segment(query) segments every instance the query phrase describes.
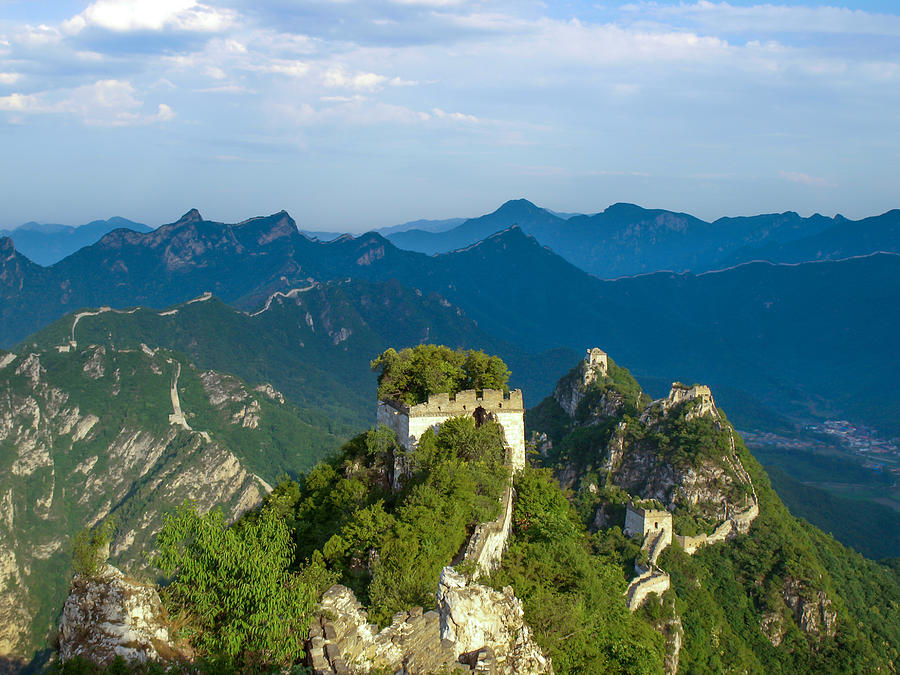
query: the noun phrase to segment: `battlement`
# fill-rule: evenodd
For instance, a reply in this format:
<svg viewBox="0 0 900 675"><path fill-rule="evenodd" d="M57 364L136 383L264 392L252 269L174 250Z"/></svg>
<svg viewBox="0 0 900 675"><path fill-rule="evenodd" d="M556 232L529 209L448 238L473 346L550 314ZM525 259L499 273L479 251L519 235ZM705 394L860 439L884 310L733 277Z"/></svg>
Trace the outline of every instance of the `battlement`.
<svg viewBox="0 0 900 675"><path fill-rule="evenodd" d="M668 397L670 403L676 404L686 400L693 400L698 399L705 403L715 404L710 389L707 385L700 385L688 386L678 382L673 383Z"/></svg>
<svg viewBox="0 0 900 675"><path fill-rule="evenodd" d="M429 429L438 430L443 422L452 417L466 416L474 418L479 425L486 420L492 420L498 423L503 430L505 444L509 453L511 466L514 472L523 469L525 464L524 417L524 398L521 390L517 389L505 394L502 390L486 389L480 393L475 390L463 390L452 397L446 393L432 394L427 402L411 406L392 400L379 400L377 408L376 422L393 430L398 441L410 452L414 451L422 434ZM408 472L403 456L395 457L394 486L399 487L399 477Z"/></svg>
<svg viewBox="0 0 900 675"><path fill-rule="evenodd" d="M666 510L652 509L646 509L630 504L626 504L626 521L623 530L628 536L646 536L652 534L656 534L662 530L668 531L668 542L670 542L673 525L672 514Z"/></svg>
<svg viewBox="0 0 900 675"><path fill-rule="evenodd" d="M452 397L447 393L439 393L430 395L427 402L411 406L392 400L382 402L409 417L444 415L452 416L466 414L470 414L480 407L487 412L494 412L501 411L505 412L524 411L524 401L522 391L518 389L510 391L508 395L501 390L491 389L484 389L479 397L477 390L462 390Z"/></svg>
<svg viewBox="0 0 900 675"><path fill-rule="evenodd" d="M583 385L587 386L597 379L598 373L603 376L608 375L608 357L607 353L599 348L595 347L587 350L584 364Z"/></svg>

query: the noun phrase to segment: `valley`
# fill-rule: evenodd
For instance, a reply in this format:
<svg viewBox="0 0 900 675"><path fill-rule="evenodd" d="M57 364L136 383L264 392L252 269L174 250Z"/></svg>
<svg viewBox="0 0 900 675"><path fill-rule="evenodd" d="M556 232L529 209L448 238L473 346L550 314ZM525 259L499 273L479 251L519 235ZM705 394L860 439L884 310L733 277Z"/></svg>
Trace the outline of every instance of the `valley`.
<svg viewBox="0 0 900 675"><path fill-rule="evenodd" d="M722 443L665 420L668 403L650 413L649 402L673 397L671 382L706 382L748 443L736 466L760 461L790 511L873 559L896 558L900 545L895 409L899 409L890 339L900 324L899 254L885 253L796 264L748 263L713 272L658 272L608 281L586 273L514 225L465 248L435 255L403 250L377 233L321 241L308 239L285 212L233 224L208 222L192 210L176 222L146 233L118 230L50 267L36 266L4 240L0 293L4 345L12 350L0 357L8 391L0 492L11 506L3 573L26 589L36 575L53 576L60 584L0 596L8 632L3 649L20 655L45 644L65 588L67 547L80 529L115 520L110 562L150 582L147 558L164 517L185 499L194 500L200 515L221 507L228 523L283 494L285 481L305 481L318 460L342 456L350 439L372 424L376 379L369 363L381 352L430 343L497 354L512 370L510 385L524 390L533 461L555 472L583 523L609 555L640 556L610 534L623 504L619 491L675 509L675 535L685 541L742 537L749 525L718 535L723 520L713 507L715 493L741 512L740 481L699 489L692 507L681 503L670 485L697 443ZM599 342L629 363L631 374L613 366L600 389L562 394L570 367L586 345ZM673 552L651 549L651 567L641 567L656 595L669 597L660 582L688 597L683 575L696 564L680 559L682 544ZM618 479L601 476L617 464L616 442L643 457L650 449L671 464L657 466L625 453ZM668 599L662 605L670 667L676 618L691 613ZM92 495L82 508L65 507L78 485L61 476L86 474ZM723 467L709 475L753 475L753 485L769 485L761 469ZM765 629L774 648L792 628L769 617ZM883 526L877 536L857 526L860 519L877 519ZM355 573L345 579L364 602L368 592ZM788 518L771 491L760 503ZM638 609L650 588L632 593L622 590ZM642 425L628 432L624 414L642 419ZM550 395L565 407L567 418L553 411ZM104 485L93 478L97 470L112 472ZM560 665L577 662L551 649ZM615 418L626 426L608 439ZM696 643L683 658L701 659ZM191 476L210 475L203 490ZM525 593L524 616L536 609ZM696 560L731 554L702 552ZM632 576L623 558L624 584Z"/></svg>

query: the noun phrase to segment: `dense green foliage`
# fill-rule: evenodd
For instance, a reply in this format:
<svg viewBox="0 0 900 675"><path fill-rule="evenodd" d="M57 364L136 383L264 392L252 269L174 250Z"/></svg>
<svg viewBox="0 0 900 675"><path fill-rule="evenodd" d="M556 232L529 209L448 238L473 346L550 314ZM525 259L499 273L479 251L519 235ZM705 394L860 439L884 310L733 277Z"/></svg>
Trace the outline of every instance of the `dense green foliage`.
<svg viewBox="0 0 900 675"><path fill-rule="evenodd" d="M318 589L301 575L290 570L295 558L289 529L282 516L274 508L264 508L254 518L244 519L230 528L218 508L202 516L192 506L185 504L167 518L157 538L158 552L153 562L173 580L164 592L167 607L183 618L185 636L208 657L222 660L227 664L290 664L301 656Z"/></svg>
<svg viewBox="0 0 900 675"><path fill-rule="evenodd" d="M97 575L108 556L110 543L115 529L115 522L112 518L92 529L83 529L76 535L73 545L72 565L75 573L88 577L93 577Z"/></svg>
<svg viewBox="0 0 900 675"><path fill-rule="evenodd" d="M510 373L505 363L498 356L489 356L482 351L470 350L455 350L442 345L422 344L398 352L391 347L371 362L372 370L381 370L378 379L378 399L383 400L393 399L412 405L425 402L430 394L447 393L452 395L462 390L506 389Z"/></svg>
<svg viewBox="0 0 900 675"><path fill-rule="evenodd" d="M525 617L541 646L551 658L557 673L662 673L663 638L627 609L623 595L626 584L618 552L602 537L590 537L548 470L527 469L515 479L516 496L514 534L500 570L492 576L492 582L498 586L511 585L524 605Z"/></svg>
<svg viewBox="0 0 900 675"><path fill-rule="evenodd" d="M760 501L760 514L749 533L723 545L706 547L689 557L675 546L664 552L659 564L670 573L685 628L682 664L692 671L744 670L770 672L892 672L897 662L900 631L900 586L884 569L845 548L826 535L790 516L772 489L765 474L749 453L741 446L741 459L753 478ZM786 599L797 588L802 602L815 604L823 592L836 616L835 635L830 637L821 624L817 631L802 632ZM780 646L774 646L768 636L780 636ZM709 635L719 636L712 642Z"/></svg>
<svg viewBox="0 0 900 675"><path fill-rule="evenodd" d="M667 630L677 615L684 631L679 670L688 672L896 672L900 640L900 580L895 573L844 548L827 535L790 515L772 488L769 479L737 435L734 449L756 488L760 511L748 535L705 547L690 557L675 543L663 552L658 565L670 574L672 586L662 600L651 597L636 615L658 630ZM547 434L541 461L556 470L576 489L571 502L582 523L599 529L592 537L593 549L630 578L639 540L625 540L619 527L624 521L624 503L650 504L641 497L656 495L656 482L642 482L637 466L648 472L659 463L691 472L708 465L733 484L721 480L712 499L740 505L751 493L724 459L731 455L731 428L720 409L718 421L706 416L685 419L695 402L687 401L663 413L651 408L645 423L635 418L639 411L620 401L645 401L631 382L615 383L601 380L590 385L572 418L551 398L527 413L528 430ZM678 535L709 534L718 523L713 510L688 500L678 500L673 519ZM641 456L625 478L608 469L608 446L614 426L619 457ZM579 385L577 369L561 382L562 392ZM631 494L612 481L626 480ZM553 604L545 599L536 606L543 609ZM880 534L891 534L889 519ZM524 595L529 587L518 581Z"/></svg>
<svg viewBox="0 0 900 675"><path fill-rule="evenodd" d="M464 545L475 524L496 518L500 497L508 477L500 428L491 421L477 427L471 418L453 418L442 425L438 435L429 430L421 438L415 452L408 455L395 444L393 433L384 428L370 431L351 440L332 461L318 465L300 484L289 481L281 484L268 499L268 505L282 513L294 529L298 560L319 560L369 606L369 619L385 624L395 612L412 606L432 604L436 580L442 567L448 564ZM389 489L396 453L402 453L411 471L398 492Z"/></svg>
<svg viewBox="0 0 900 675"><path fill-rule="evenodd" d="M857 500L836 496L823 489L805 484L793 478L785 471L775 466L766 466L766 470L779 496L793 515L804 519L823 531L831 534L838 540L873 560L880 560L900 551L900 513L888 506L865 500ZM877 532L874 537L869 527L860 527L860 523L878 523Z"/></svg>

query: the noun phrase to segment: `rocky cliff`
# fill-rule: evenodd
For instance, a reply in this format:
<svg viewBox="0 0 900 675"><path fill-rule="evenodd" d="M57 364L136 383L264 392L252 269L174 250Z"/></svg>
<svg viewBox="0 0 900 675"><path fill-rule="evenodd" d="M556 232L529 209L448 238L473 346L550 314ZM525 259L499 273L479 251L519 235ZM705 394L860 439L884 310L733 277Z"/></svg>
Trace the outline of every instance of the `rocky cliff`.
<svg viewBox="0 0 900 675"><path fill-rule="evenodd" d="M674 383L668 395L652 402L645 398L628 372L610 361L608 375L587 377L590 366L584 361L560 381L553 395L527 414L526 425L543 463L553 468L564 486L572 490L585 522L605 541L615 541L612 531L625 525L627 503L630 535L643 539L626 597L632 611L646 602L654 626L667 638L667 672L678 669L680 651L686 644L693 657L711 650L702 644L709 634L691 632L687 626L702 616L706 632L714 630L708 617L721 611L720 629L734 631L750 644L783 651L764 656L773 662L803 662L802 670L810 668L807 658L833 659L856 629L837 604L838 590L829 575L845 573L833 567L828 573L816 550L774 494L765 475L717 404L709 387ZM729 625L733 602L745 602L754 609L746 609L750 628ZM658 552L654 543L660 536L653 528L666 522L675 529L671 547ZM731 599L717 610L720 593ZM715 645L711 651L721 657L727 650ZM657 514L642 522L644 512ZM706 603L701 610L690 603Z"/></svg>
<svg viewBox="0 0 900 675"><path fill-rule="evenodd" d="M265 385L254 389L232 376L200 371L174 353L145 347L127 350L108 346L66 344L52 349L0 356L0 591L0 657L25 658L51 634L67 591L72 537L78 531L112 518L118 526L111 548L112 560L126 571L139 574L146 565L146 554L166 512L188 499L195 501L202 512L218 505L231 519L258 504L281 469L271 458L287 454L304 427L277 391ZM305 466L316 458L297 458L296 467Z"/></svg>
<svg viewBox="0 0 900 675"><path fill-rule="evenodd" d="M709 388L701 385L690 387L675 382L667 397L651 402L626 371L612 362L606 375L584 361L558 383L551 400L541 404L545 409L556 410L556 435L541 442L544 454L549 453L563 462L559 472L563 485L572 486L577 476L588 470L603 475L605 484L618 486L636 499L659 501L671 511L678 509L710 523L726 519L728 513L748 508L752 502L752 484L735 452L733 428L717 408Z"/></svg>
<svg viewBox="0 0 900 675"><path fill-rule="evenodd" d="M98 573L92 576L76 575L59 621L58 652L61 662L80 656L106 668L118 657L134 662L189 660L194 656L189 647L177 641L165 610L155 587L126 577L119 569L104 563Z"/></svg>

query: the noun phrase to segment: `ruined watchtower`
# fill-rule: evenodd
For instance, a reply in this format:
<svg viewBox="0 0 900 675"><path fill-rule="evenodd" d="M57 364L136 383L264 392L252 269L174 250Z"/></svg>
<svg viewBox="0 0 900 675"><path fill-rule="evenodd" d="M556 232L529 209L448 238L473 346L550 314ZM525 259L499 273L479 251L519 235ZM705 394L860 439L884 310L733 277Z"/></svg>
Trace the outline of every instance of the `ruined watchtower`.
<svg viewBox="0 0 900 675"><path fill-rule="evenodd" d="M665 545L670 544L672 539L673 525L672 514L666 510L658 509L647 509L628 504L626 510L625 526L622 531L628 536L652 537L662 532Z"/></svg>
<svg viewBox="0 0 900 675"><path fill-rule="evenodd" d="M584 363L585 363L583 379L583 385L587 386L597 379L598 376L604 376L608 375L608 356L606 352L596 347L587 350L587 354Z"/></svg>
<svg viewBox="0 0 900 675"><path fill-rule="evenodd" d="M462 390L453 397L446 393L432 394L427 402L411 406L392 400L378 401L377 423L393 430L400 444L410 451L415 449L422 434L428 429L438 430L441 424L450 417L470 416L480 423L487 419L495 420L502 428L506 446L513 473L525 467L524 406L522 391L517 389L506 394L501 390L485 389L479 397L477 390ZM395 476L403 472L403 467L395 465Z"/></svg>

